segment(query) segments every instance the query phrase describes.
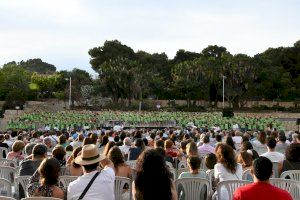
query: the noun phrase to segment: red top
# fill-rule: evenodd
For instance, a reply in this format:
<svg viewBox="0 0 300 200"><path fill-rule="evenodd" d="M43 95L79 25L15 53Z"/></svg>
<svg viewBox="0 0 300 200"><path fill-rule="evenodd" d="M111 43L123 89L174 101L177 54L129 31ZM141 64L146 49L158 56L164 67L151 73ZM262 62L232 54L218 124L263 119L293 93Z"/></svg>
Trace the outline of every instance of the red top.
<svg viewBox="0 0 300 200"><path fill-rule="evenodd" d="M274 200L293 200L290 194L286 191L276 187L268 183L262 182L255 182L257 183L252 183L245 186L243 186L237 189L234 193L234 195L233 200L269 200L267 199Z"/></svg>

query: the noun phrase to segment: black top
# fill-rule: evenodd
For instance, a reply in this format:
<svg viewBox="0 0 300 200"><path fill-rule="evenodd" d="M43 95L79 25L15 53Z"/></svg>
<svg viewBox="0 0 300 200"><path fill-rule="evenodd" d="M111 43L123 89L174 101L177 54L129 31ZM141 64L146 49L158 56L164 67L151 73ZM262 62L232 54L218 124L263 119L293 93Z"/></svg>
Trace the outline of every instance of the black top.
<svg viewBox="0 0 300 200"><path fill-rule="evenodd" d="M293 162L286 160L283 161L282 172L290 170L300 170L300 162Z"/></svg>
<svg viewBox="0 0 300 200"><path fill-rule="evenodd" d="M37 160L35 161L31 160L27 160L22 162L21 161L20 168L20 176L24 176L29 175L27 176L32 176L36 170L37 170L40 165L40 162L41 164L42 160Z"/></svg>
<svg viewBox="0 0 300 200"><path fill-rule="evenodd" d="M129 151L128 156L129 154L128 160L136 160L141 153L142 153L142 149L138 147L132 147L134 148L130 148Z"/></svg>
<svg viewBox="0 0 300 200"><path fill-rule="evenodd" d="M8 149L9 147L7 143L0 142L0 147L4 147ZM6 154L4 150L3 153L3 158L6 158Z"/></svg>

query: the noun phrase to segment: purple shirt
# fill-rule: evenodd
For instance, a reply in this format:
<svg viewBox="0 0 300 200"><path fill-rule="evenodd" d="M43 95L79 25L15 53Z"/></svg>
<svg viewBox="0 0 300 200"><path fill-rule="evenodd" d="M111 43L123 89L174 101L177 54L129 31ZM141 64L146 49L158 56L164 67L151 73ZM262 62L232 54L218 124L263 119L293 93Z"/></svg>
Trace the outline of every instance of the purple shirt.
<svg viewBox="0 0 300 200"><path fill-rule="evenodd" d="M213 147L209 144L204 143L204 144L201 145L198 149L198 154L201 155L211 153L215 153L215 148Z"/></svg>

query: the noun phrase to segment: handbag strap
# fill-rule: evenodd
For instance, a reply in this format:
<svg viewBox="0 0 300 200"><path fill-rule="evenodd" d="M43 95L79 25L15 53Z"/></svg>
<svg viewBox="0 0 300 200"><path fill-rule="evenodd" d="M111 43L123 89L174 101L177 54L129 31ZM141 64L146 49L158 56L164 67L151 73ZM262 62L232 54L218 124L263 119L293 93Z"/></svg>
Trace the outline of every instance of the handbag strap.
<svg viewBox="0 0 300 200"><path fill-rule="evenodd" d="M100 173L99 170L93 177L90 181L86 187L83 191L78 200L82 200L85 195L93 183L94 181Z"/></svg>

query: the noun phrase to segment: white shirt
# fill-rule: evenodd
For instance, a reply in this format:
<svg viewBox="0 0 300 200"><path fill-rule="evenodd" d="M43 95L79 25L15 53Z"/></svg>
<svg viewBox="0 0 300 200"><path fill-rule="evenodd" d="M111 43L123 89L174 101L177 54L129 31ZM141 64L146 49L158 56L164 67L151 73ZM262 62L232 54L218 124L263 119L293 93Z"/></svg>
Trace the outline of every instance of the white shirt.
<svg viewBox="0 0 300 200"><path fill-rule="evenodd" d="M277 152L267 152L261 155L261 156L265 157L271 160L271 162L283 162L283 161L285 158L284 154Z"/></svg>
<svg viewBox="0 0 300 200"><path fill-rule="evenodd" d="M242 169L242 165L238 163L237 165L236 172L234 174L229 171L225 168L223 164L219 163L217 163L214 168L214 176L220 180L218 181L235 180L242 180L242 175L243 171Z"/></svg>
<svg viewBox="0 0 300 200"><path fill-rule="evenodd" d="M89 189L83 199L88 200L115 200L114 193L114 186L115 174L114 170L110 167L107 167L102 170ZM74 181L69 184L67 194L67 199L70 200L78 200L83 191L97 171L94 171L87 174L83 175L79 177Z"/></svg>
<svg viewBox="0 0 300 200"><path fill-rule="evenodd" d="M129 151L129 150L131 147L132 146L121 145L123 146L119 146L119 148L124 155L127 155Z"/></svg>
<svg viewBox="0 0 300 200"><path fill-rule="evenodd" d="M233 141L237 144L241 144L242 142L242 137L240 136L236 136L232 137Z"/></svg>

